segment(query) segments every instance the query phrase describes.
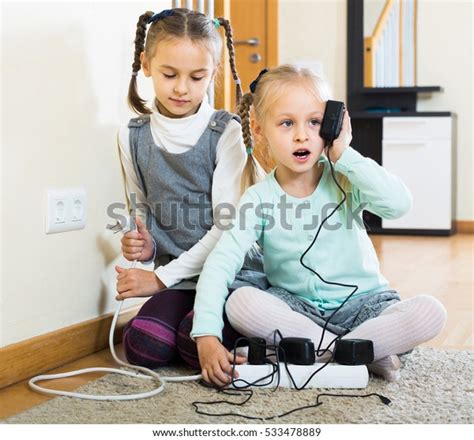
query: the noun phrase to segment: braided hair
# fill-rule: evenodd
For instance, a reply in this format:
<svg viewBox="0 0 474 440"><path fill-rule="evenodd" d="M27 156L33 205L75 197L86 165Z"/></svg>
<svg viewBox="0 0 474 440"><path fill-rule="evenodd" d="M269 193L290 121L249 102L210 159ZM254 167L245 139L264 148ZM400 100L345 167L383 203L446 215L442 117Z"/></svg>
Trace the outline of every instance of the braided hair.
<svg viewBox="0 0 474 440"><path fill-rule="evenodd" d="M174 38L187 38L194 42L203 42L209 49L216 65L219 63L222 49L222 40L216 28L217 24L224 28L227 48L229 52L229 61L233 77L236 84L236 93L238 102L242 94L239 77L236 68L232 29L229 21L222 17L211 20L205 14L184 8L176 8L169 10L161 11L159 20L151 20L158 15L150 11L146 12L139 17L134 44L135 44L134 59L132 65L132 75L130 80L127 100L131 110L140 115L153 113L146 105L146 100L142 99L138 93L137 86L137 75L141 67L140 55L143 51L147 58L151 59L155 52L156 44L160 41L167 41ZM149 29L147 34L147 27L150 23Z"/></svg>
<svg viewBox="0 0 474 440"><path fill-rule="evenodd" d="M233 41L233 35L231 26L229 20L221 17L217 18L217 20L224 29L226 38L226 44L229 54L229 62L234 81L236 85L236 97L237 105L239 105L242 95L242 90L240 81L236 67L235 58L235 51Z"/></svg>
<svg viewBox="0 0 474 440"><path fill-rule="evenodd" d="M146 28L149 20L154 14L150 11L145 12L147 13L141 15L138 20L135 41L134 40L135 45L134 60L132 66L132 75L129 86L128 95L128 102L131 109L139 114L150 114L152 111L145 106L146 101L139 96L137 89L137 73L141 68L140 53L144 50L146 35Z"/></svg>
<svg viewBox="0 0 474 440"><path fill-rule="evenodd" d="M243 95L240 101L237 112L241 120L243 140L247 150L247 160L242 174L241 183L241 195L249 187L256 183L259 177L259 172L257 163L253 153L254 147L254 142L250 125L250 121L251 117L250 112L253 101L253 94L249 92Z"/></svg>

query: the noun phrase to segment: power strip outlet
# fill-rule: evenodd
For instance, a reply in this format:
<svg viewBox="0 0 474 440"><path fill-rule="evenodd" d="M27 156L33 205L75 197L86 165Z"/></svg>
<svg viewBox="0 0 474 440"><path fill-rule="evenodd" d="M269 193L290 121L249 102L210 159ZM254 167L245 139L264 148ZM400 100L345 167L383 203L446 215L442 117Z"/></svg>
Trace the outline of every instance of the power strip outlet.
<svg viewBox="0 0 474 440"><path fill-rule="evenodd" d="M314 375L306 388L365 388L368 386L369 376L366 365L340 365L335 363L331 363ZM276 373L271 383L269 377L260 381L258 380L271 374L274 368L271 364L258 365L243 364L236 365L235 369L239 374L239 379L242 379L249 383L259 382L255 384L260 387L267 388L276 387L278 378ZM297 386L301 387L316 370L325 364L320 363L316 363L312 365L300 365L288 364L288 368ZM280 379L279 386L289 388L294 388L286 370L284 363L280 363ZM244 387L245 383L237 379L236 384L233 388L240 388Z"/></svg>

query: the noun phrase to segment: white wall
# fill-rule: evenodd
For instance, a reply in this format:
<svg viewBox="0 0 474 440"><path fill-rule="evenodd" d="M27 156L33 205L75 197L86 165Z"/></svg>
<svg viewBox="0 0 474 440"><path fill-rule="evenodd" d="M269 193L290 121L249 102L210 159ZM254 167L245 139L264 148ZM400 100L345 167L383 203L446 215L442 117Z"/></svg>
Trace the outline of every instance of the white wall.
<svg viewBox="0 0 474 440"><path fill-rule="evenodd" d="M117 128L132 116L126 105L126 96L131 69L134 37L138 15L150 8L157 10L169 6L169 1L148 3L2 3L2 101L0 171L0 347L111 312L114 308L113 293L106 290L101 280L107 266L117 253L119 236L104 242L104 229L108 221L106 209L110 203L124 200L115 142ZM440 84L446 91L420 103L419 109L450 110L459 114L458 191L458 219L473 220L472 195L472 37L472 6L464 2L441 2L428 10L427 2L420 2L420 21L418 71L420 84ZM324 1L280 0L280 62L318 59L333 87L335 98L346 99L346 4L344 0ZM85 186L88 197L88 223L84 230L45 236L44 227L47 188ZM151 86L140 77L142 96L151 97Z"/></svg>
<svg viewBox="0 0 474 440"><path fill-rule="evenodd" d="M471 1L418 0L418 46L417 69L419 85L439 85L443 87L443 92L434 94L428 99L419 94L417 111L450 111L457 114L457 220L474 220L473 191L474 186L473 169L473 142L472 129L473 113L472 109L473 93L472 79L473 39L473 6ZM279 58L281 63L312 59L322 64L324 74L333 87L335 98L344 100L346 96L346 54L347 50L346 35L346 0L280 0L279 26L280 36ZM383 0L371 1L371 6L375 7Z"/></svg>
<svg viewBox="0 0 474 440"><path fill-rule="evenodd" d="M474 187L474 164L473 151L474 143L472 126L473 122L473 37L473 13L474 9L471 1L456 1L427 0L419 1L418 18L419 22L417 55L418 85L439 85L443 87L443 91L432 95L430 99L418 99L417 111L449 110L457 114L457 150L456 154L457 174L457 220L474 220L474 203L473 199Z"/></svg>
<svg viewBox="0 0 474 440"><path fill-rule="evenodd" d="M106 209L109 204L123 201L122 181L116 151L116 134L120 125L126 123L133 114L127 109L126 96L133 58L135 30L139 15L152 7L161 9L168 6L169 2L148 3L2 3L2 160L0 188L1 193L0 320L0 347L96 317L113 310L114 302L101 281L105 268L119 250L119 235L104 241L105 226L109 221ZM63 188L84 186L88 196L87 227L83 230L50 235L45 235L46 193L48 188ZM142 87L144 97L153 89Z"/></svg>
<svg viewBox="0 0 474 440"><path fill-rule="evenodd" d="M344 100L346 92L346 2L341 0L279 0L279 63L297 63L301 60L313 60L322 64L322 74L330 83L335 99Z"/></svg>

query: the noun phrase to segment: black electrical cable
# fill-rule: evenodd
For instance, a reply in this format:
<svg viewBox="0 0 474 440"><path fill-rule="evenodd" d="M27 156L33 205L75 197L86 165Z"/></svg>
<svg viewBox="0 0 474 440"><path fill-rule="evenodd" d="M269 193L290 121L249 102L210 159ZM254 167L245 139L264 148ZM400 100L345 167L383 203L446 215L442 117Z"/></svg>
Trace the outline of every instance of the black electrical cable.
<svg viewBox="0 0 474 440"><path fill-rule="evenodd" d="M382 403L389 405L392 401L384 396L377 393L372 393L364 395L356 394L335 394L323 393L317 395L315 404L295 408L282 414L270 416L271 417L262 417L250 416L243 414L230 412L228 413L221 413L217 414L209 413L200 410L198 406L199 404L204 405L212 405L220 403L223 403L234 406L242 406L250 400L253 395L252 390L248 390L250 393L244 401L237 403L223 400L219 401L207 402L197 401L192 403L195 409L196 413L209 416L235 416L253 420L259 420L266 421L283 417L298 411L311 408L316 408L324 403L319 401L321 397L325 396L332 397L337 397L356 398L354 397L364 398L374 396L378 396ZM230 395L234 395L236 394L224 393Z"/></svg>
<svg viewBox="0 0 474 440"><path fill-rule="evenodd" d="M320 274L308 266L304 264L303 259L315 243L324 224L339 208L346 201L347 197L346 193L337 180L335 175L333 166L330 158L329 151L332 145L332 140L327 147L327 155L332 177L337 186L343 194L343 199L325 219L320 224L313 240L309 247L305 251L300 258L300 264L307 269L319 277L320 280L329 285L337 285L343 287L353 287L354 289L334 311L325 322L319 343L315 351L317 356L322 356L328 352L331 352L331 357L320 367L311 374L304 384L300 387L297 386L292 376L285 358L285 368L290 379L295 389L299 390L304 389L316 374L332 362L335 353L329 349L333 343L349 332L349 330L342 334L335 337L327 346L324 350L321 350L321 346L324 339L325 332L330 321L333 317L346 303L355 293L358 289L358 285L352 285L328 281L323 278Z"/></svg>
<svg viewBox="0 0 474 440"><path fill-rule="evenodd" d="M278 384L279 382L279 370L278 366L271 362L267 360L268 362L274 366L273 372L251 383L248 382L243 379L234 379L234 375L236 364L236 349L240 341L244 340L249 341L249 338L243 337L239 337L234 344L232 370L231 375L232 381L231 383L235 388L240 389L250 386L265 387L272 383L274 378L275 374L278 374ZM274 349L276 352L278 348L276 345L272 346L273 345L260 344L254 341L255 344L262 346L268 349ZM240 382L245 382L245 387L236 387L236 382ZM270 377L270 382L263 384L258 383ZM227 385L226 385L220 389L224 389Z"/></svg>
<svg viewBox="0 0 474 440"><path fill-rule="evenodd" d="M315 374L327 366L329 362L325 363L313 373L303 386L298 387L289 370L284 349L276 345L276 335L283 337L280 330L276 329L273 336L274 344L269 346L265 345L266 348L275 350L276 364L268 360L266 361L274 366L273 372L266 376L250 383L242 379L232 379L231 384L235 386L235 381L242 381L247 384L245 388L237 388L235 393L227 390L227 385L220 387L216 387L203 381L200 383L208 387L214 389L223 394L233 396L245 395L246 399L241 402L236 403L231 401L221 400L207 402L203 401L194 401L192 404L197 414L212 416L235 416L253 420L260 420L265 421L283 417L298 411L311 408L315 408L323 404L319 400L322 396L341 397L363 397L378 396L385 405L389 405L392 402L386 397L377 393L371 393L366 395L336 394L323 393L317 395L315 404L295 408L282 414L269 417L256 417L232 412L215 414L205 412L200 410L198 405L213 405L222 403L234 406L242 406L249 402L253 396L253 390L247 388L251 386L261 387L266 386L273 382L274 375L277 374L278 380L276 386L272 389L273 393L278 388L280 379L280 364L279 350L283 355L285 368L295 389L300 390L304 389ZM249 339L242 337L237 339L234 345L234 352L232 370L232 378L235 370L236 362L236 349L240 341ZM271 375L270 382L266 384L259 384L259 382L265 379ZM254 343L263 346L263 344Z"/></svg>
<svg viewBox="0 0 474 440"><path fill-rule="evenodd" d="M328 361L312 373L302 386L298 387L289 369L284 349L276 345L276 333L282 338L282 333L277 329L274 333L274 342L273 346L266 346L266 348L275 349L276 365L268 360L266 361L274 366L273 372L266 376L250 383L242 379L233 380L236 362L236 348L239 341L246 338L239 338L234 345L234 353L232 371L232 384L235 388L235 382L242 381L247 385L243 388L238 388L239 391L250 391L250 393L244 401L240 403L236 403L225 401L203 402L196 401L192 403L195 408L197 414L213 416L237 416L253 420L270 420L288 415L297 411L310 408L316 408L323 403L318 401L322 396L341 397L363 397L378 396L385 405L389 405L392 402L386 397L377 393L371 393L366 395L334 394L324 393L317 396L315 404L296 408L283 414L267 418L248 416L236 413L228 413L214 414L202 412L198 408L197 404L203 404L207 405L221 403L226 403L231 405L242 406L250 400L253 395L253 391L245 388L251 386L264 387L273 382L274 375L277 374L277 384L272 391L274 391L278 388L280 381L280 368L279 349L283 354L283 360L287 374L292 384L296 390L300 390L304 389L316 374L330 364L334 357L334 352L330 350L332 344L346 334L350 332L349 328L342 334L336 336L327 346L324 350L320 350L328 324L333 317L347 302L356 292L360 288L356 285L353 285L335 282L327 281L317 272L303 262L303 259L315 243L325 222L331 218L347 199L347 194L338 182L334 172L334 168L330 158L329 152L333 142L331 140L326 146L327 149L326 153L328 160L332 177L336 185L343 194L343 199L325 219L320 224L312 242L300 258L300 264L313 273L323 282L329 285L335 285L354 289L334 311L324 324L320 340L315 351L318 357L330 352L331 356ZM228 395L238 395L225 392L225 386L216 389ZM270 377L270 382L263 384L257 383ZM353 323L358 316L355 315Z"/></svg>
<svg viewBox="0 0 474 440"><path fill-rule="evenodd" d="M334 311L329 317L327 321L325 322L319 343L316 352L317 356L321 356L328 352L332 344L337 340L341 338L344 334L338 336L332 340L324 350L320 351L321 347L328 324L333 317L357 291L359 287L355 285L346 284L328 281L324 279L321 275L303 262L303 259L313 246L316 241L325 222L335 214L339 207L343 205L347 198L347 194L346 193L337 180L334 171L333 165L331 161L329 152L332 146L332 141L327 144L327 155L332 177L338 188L343 194L343 199L325 219L320 224L312 242L301 256L300 259L300 264L307 269L316 275L320 280L329 285L335 285L343 287L355 288L338 307ZM347 334L348 330L344 333Z"/></svg>
<svg viewBox="0 0 474 440"><path fill-rule="evenodd" d="M323 402L319 402L319 398L323 396L352 398L357 397L362 398L374 396L378 396L381 401L386 405L388 405L392 402L386 397L377 393L371 393L366 395L336 394L323 393L317 396L315 404L295 408L285 413L268 417L258 417L235 413L221 413L217 414L207 413L200 410L197 405L202 404L208 405L220 403L224 403L236 406L242 406L249 401L253 394L251 394L244 402L237 403L226 401L202 402L193 402L196 413L203 415L214 416L236 416L248 419L265 421L283 417L298 411L311 408L315 408L323 404Z"/></svg>
<svg viewBox="0 0 474 440"><path fill-rule="evenodd" d="M267 375L263 377L258 379L252 383L240 378L234 379L232 381L232 385L237 389L245 389L249 387L250 386L265 387L273 383L274 377L276 373L279 377L279 367L275 364L271 362L267 361L266 363L271 364L273 367L273 371ZM237 386L238 382L243 382L245 386L241 387ZM259 383L265 379L269 378L269 381L266 383Z"/></svg>

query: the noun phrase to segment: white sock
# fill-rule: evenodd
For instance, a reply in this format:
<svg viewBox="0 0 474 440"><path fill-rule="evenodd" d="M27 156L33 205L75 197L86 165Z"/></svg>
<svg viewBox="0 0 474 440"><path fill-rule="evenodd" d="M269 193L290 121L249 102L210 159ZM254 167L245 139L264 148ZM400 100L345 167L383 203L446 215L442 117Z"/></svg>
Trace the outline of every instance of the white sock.
<svg viewBox="0 0 474 440"><path fill-rule="evenodd" d="M390 355L386 357L367 365L368 370L377 375L382 377L386 380L391 382L396 381L400 378L400 374L399 370L401 365L399 357L396 355Z"/></svg>

